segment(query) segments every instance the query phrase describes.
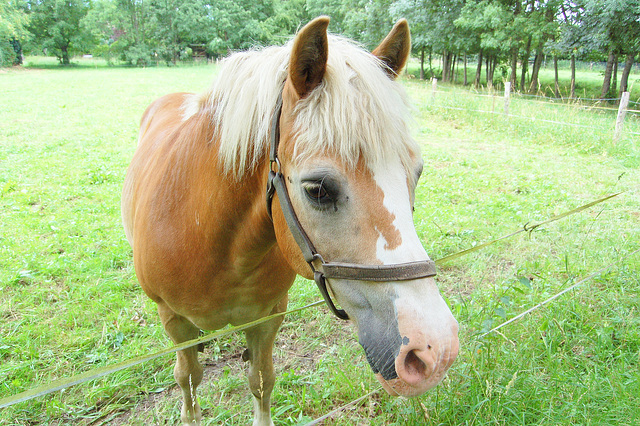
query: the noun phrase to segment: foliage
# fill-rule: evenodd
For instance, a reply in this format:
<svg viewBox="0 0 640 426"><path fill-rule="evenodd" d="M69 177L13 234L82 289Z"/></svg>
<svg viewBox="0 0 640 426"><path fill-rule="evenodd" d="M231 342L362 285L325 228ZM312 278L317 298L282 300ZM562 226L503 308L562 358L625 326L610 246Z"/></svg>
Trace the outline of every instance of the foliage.
<svg viewBox="0 0 640 426"><path fill-rule="evenodd" d="M618 53L636 52L640 51L640 22L638 18L640 14L640 0L587 0L584 5L584 11L580 16L583 29L583 39L590 45L593 50L607 51L612 50Z"/></svg>
<svg viewBox="0 0 640 426"><path fill-rule="evenodd" d="M427 47L436 51L453 50L458 39L454 30L454 21L459 15L464 2L460 0L401 0L393 2L391 9L393 15L397 17L406 17L415 28L412 32L412 36L414 41L414 47L421 49Z"/></svg>
<svg viewBox="0 0 640 426"><path fill-rule="evenodd" d="M80 21L86 14L90 7L88 0L28 0L28 8L30 12L29 30L34 36L34 43L41 49L58 58L61 64L70 65L70 58L75 54L82 53L92 45L89 35L80 25Z"/></svg>
<svg viewBox="0 0 640 426"><path fill-rule="evenodd" d="M277 3L264 2L257 6L250 2L223 0L214 1L156 0L145 2L134 0L98 0L84 21L84 25L92 30L99 42L99 54L110 58L118 57L132 64L145 65L160 61L173 63L190 55L194 48L205 49L209 57L221 57L232 51L265 44L280 36L293 32L300 21L292 21L296 16L290 9L296 2Z"/></svg>
<svg viewBox="0 0 640 426"><path fill-rule="evenodd" d="M413 52L421 57L421 76L434 75L446 81L455 81L462 57L466 68L468 58L476 64L476 87L484 66L488 84L499 84L509 79L514 90L538 92L540 67L546 55L552 55L556 62L563 59L608 60L602 85L602 96L617 96L617 77L614 65L623 57L624 67L619 90L627 90L629 73L640 50L640 0L585 0L576 2L564 0L531 1L527 0L271 0L257 3L246 0L73 0L67 4L61 0L25 0L24 9L31 19L30 30L35 36L35 42L28 45L27 51L35 52L44 48L58 57L62 63L68 63L70 54L83 52L101 56L111 63L116 60L139 66L163 63L172 64L195 57L220 58L233 51L283 42L314 16L327 15L331 17L330 31L355 39L371 50L383 38L395 19L406 17L412 26ZM432 59L434 55L443 59L440 69L433 69ZM6 57L13 56L5 42L0 42ZM429 72L424 71L427 53L429 58Z"/></svg>
<svg viewBox="0 0 640 426"><path fill-rule="evenodd" d="M503 4L497 2L485 1L481 1L476 3L472 2L466 3L460 12L459 16L455 21L455 26L464 30L471 36L477 38L477 42L470 45L478 49L491 52L499 52L506 46L510 46L510 39L513 15Z"/></svg>
<svg viewBox="0 0 640 426"><path fill-rule="evenodd" d="M10 0L0 0L0 66L18 65L22 63L22 44L29 39L30 34L27 29L28 21L28 16L21 7L20 3Z"/></svg>

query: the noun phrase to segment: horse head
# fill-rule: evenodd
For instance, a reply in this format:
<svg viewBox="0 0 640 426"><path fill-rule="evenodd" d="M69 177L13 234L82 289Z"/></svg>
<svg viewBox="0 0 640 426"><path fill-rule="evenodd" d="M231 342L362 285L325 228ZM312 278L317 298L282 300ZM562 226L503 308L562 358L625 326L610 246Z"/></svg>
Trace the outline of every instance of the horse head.
<svg viewBox="0 0 640 426"><path fill-rule="evenodd" d="M278 246L298 274L325 283L335 299L357 326L359 339L371 367L384 388L392 395L415 396L423 393L440 382L458 354L458 326L434 281L435 270L417 235L413 222L414 191L422 169L420 152L407 127L408 104L402 89L395 79L407 61L411 46L408 23L400 20L376 49L369 53L327 34L328 18L320 17L305 26L294 39L282 96L282 107L274 127L279 135L272 157L272 174L278 176L280 188L274 195L281 201L273 203L272 214ZM343 273L322 273L344 267Z"/></svg>

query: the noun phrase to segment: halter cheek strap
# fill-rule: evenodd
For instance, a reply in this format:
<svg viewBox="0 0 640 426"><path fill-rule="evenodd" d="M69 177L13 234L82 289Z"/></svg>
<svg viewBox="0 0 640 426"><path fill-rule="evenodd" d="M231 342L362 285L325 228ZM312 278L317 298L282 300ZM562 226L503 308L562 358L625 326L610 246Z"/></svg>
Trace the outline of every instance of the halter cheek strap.
<svg viewBox="0 0 640 426"><path fill-rule="evenodd" d="M291 202L277 155L280 136L279 122L282 108L282 95L280 95L277 102L271 128L270 167L266 193L268 214L272 217L272 206L273 196L277 191L281 209L291 234L301 250L305 260L309 264L314 275L314 279L325 301L333 313L340 319L346 320L350 318L345 311L336 307L327 290L326 278L378 282L411 280L421 278L432 277L436 275L435 263L430 260L388 265L363 265L347 263L326 262L318 252L300 223ZM321 265L318 270L314 265L317 260Z"/></svg>

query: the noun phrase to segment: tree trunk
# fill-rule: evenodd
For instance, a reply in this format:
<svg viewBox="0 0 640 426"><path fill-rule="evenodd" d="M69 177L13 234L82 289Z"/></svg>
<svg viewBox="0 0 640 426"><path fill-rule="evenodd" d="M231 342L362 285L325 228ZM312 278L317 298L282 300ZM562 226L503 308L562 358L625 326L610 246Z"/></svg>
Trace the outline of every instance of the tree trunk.
<svg viewBox="0 0 640 426"><path fill-rule="evenodd" d="M622 73L620 87L620 94L628 90L628 78L631 70L635 61L636 53L628 53L626 56L625 65Z"/></svg>
<svg viewBox="0 0 640 426"><path fill-rule="evenodd" d="M493 55L493 56L491 59L491 84L493 84L493 76L496 75L496 68L498 65L498 57L497 55Z"/></svg>
<svg viewBox="0 0 640 426"><path fill-rule="evenodd" d="M557 54L554 53L553 62L554 60L554 94L556 98L560 98L559 82L558 69L558 58Z"/></svg>
<svg viewBox="0 0 640 426"><path fill-rule="evenodd" d="M485 74L487 87L490 88L492 87L492 83L491 68L491 57L490 55L486 57L485 64Z"/></svg>
<svg viewBox="0 0 640 426"><path fill-rule="evenodd" d="M454 54L451 63L451 70L450 77L451 75L451 80L455 85L456 80L456 76L455 72L456 68L456 64L458 59L458 55L456 54Z"/></svg>
<svg viewBox="0 0 640 426"><path fill-rule="evenodd" d="M614 61L614 65L612 75L612 81L610 91L613 97L613 94L617 93L617 84L618 64L618 57L616 53Z"/></svg>
<svg viewBox="0 0 640 426"><path fill-rule="evenodd" d="M468 85L467 68L467 55L465 51L464 56L464 70L463 85L466 86Z"/></svg>
<svg viewBox="0 0 640 426"><path fill-rule="evenodd" d="M424 80L425 76L424 73L424 67L425 53L425 49L423 46L421 50L420 69L420 80Z"/></svg>
<svg viewBox="0 0 640 426"><path fill-rule="evenodd" d="M68 46L62 46L61 48L62 56L61 60L63 65L68 65L70 64L70 60L68 50Z"/></svg>
<svg viewBox="0 0 640 426"><path fill-rule="evenodd" d="M539 71L541 67L543 59L543 54L544 42L545 41L541 40L538 45L536 51L531 77L531 81L529 87L529 93L533 93L537 91L538 87L538 77Z"/></svg>
<svg viewBox="0 0 640 426"><path fill-rule="evenodd" d="M481 73L483 60L483 54L482 50L479 52L477 65L475 78L474 82L474 86L477 90L480 84Z"/></svg>
<svg viewBox="0 0 640 426"><path fill-rule="evenodd" d="M519 47L515 46L511 48L511 71L510 80L513 92L514 91L516 91L518 86L517 85L517 68L518 52L518 48Z"/></svg>
<svg viewBox="0 0 640 426"><path fill-rule="evenodd" d="M575 98L575 93L576 73L575 54L575 50L571 52L571 73L570 94L570 98L573 99Z"/></svg>
<svg viewBox="0 0 640 426"><path fill-rule="evenodd" d="M448 81L448 71L449 67L448 58L449 60L448 52L445 50L442 55L442 81L444 82Z"/></svg>
<svg viewBox="0 0 640 426"><path fill-rule="evenodd" d="M486 60L486 69L487 87L492 89L493 85L494 75L497 63L497 56L495 55L489 55Z"/></svg>
<svg viewBox="0 0 640 426"><path fill-rule="evenodd" d="M495 71L497 67L498 62L498 58L497 55L494 55L492 63L492 71L491 73L492 77L492 81L494 76L495 75Z"/></svg>
<svg viewBox="0 0 640 426"><path fill-rule="evenodd" d="M511 89L513 91L518 91L517 67L519 48L520 43L518 39L512 39L512 43L514 43L511 48L511 77L510 75ZM518 16L522 11L522 2L523 1L519 0L515 2L514 18Z"/></svg>
<svg viewBox="0 0 640 426"><path fill-rule="evenodd" d="M15 54L15 58L13 61L13 65L22 65L23 61L23 56L22 47L20 43L16 38L12 38L9 42L11 45Z"/></svg>
<svg viewBox="0 0 640 426"><path fill-rule="evenodd" d="M603 83L600 98L605 99L610 90L612 70L613 70L613 63L615 58L615 54L610 50L608 57L607 63L604 75Z"/></svg>
<svg viewBox="0 0 640 426"><path fill-rule="evenodd" d="M524 91L526 87L526 76L528 69L528 64L530 56L532 38L533 37L529 36L526 46L525 51L521 59L522 66L520 86L521 90Z"/></svg>

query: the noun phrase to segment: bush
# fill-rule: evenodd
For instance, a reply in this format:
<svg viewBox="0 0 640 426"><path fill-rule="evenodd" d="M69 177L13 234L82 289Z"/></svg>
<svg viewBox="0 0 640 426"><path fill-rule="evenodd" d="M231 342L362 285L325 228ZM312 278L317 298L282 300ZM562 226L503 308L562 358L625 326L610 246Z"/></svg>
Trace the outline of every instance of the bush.
<svg viewBox="0 0 640 426"><path fill-rule="evenodd" d="M22 49L20 44L17 40L13 39L14 40L0 40L0 66L5 67L16 65L20 65L22 62Z"/></svg>
<svg viewBox="0 0 640 426"><path fill-rule="evenodd" d="M142 43L141 44L133 45L125 50L124 54L126 61L134 65L141 66L146 66L152 63L152 51L146 44Z"/></svg>

